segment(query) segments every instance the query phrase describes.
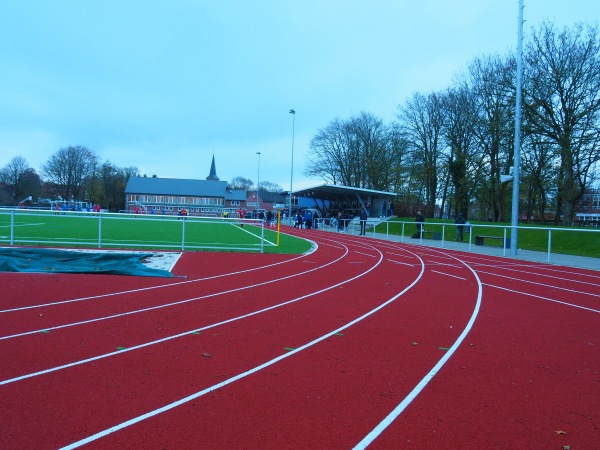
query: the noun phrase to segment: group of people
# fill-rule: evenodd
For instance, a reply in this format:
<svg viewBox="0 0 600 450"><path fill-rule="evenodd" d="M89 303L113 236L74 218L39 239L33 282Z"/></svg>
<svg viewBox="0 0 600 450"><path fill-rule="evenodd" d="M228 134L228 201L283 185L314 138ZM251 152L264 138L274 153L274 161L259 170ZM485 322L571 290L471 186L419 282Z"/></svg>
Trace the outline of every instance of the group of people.
<svg viewBox="0 0 600 450"><path fill-rule="evenodd" d="M75 204L77 205L65 203L57 203L54 207L54 215L62 214L66 214L66 212L83 212L83 209L81 203ZM94 204L93 206L88 203L86 207L86 212L91 213L89 212L99 213L101 212L101 208L99 204Z"/></svg>
<svg viewBox="0 0 600 450"><path fill-rule="evenodd" d="M275 216L272 210L268 210L270 211L267 211L265 216L264 210L259 213L259 218L264 221L266 222L267 226L272 227L275 223Z"/></svg>
<svg viewBox="0 0 600 450"><path fill-rule="evenodd" d="M303 213L302 211L298 211L295 217L294 224L294 228L304 228L309 229L313 228L313 212L307 209Z"/></svg>
<svg viewBox="0 0 600 450"><path fill-rule="evenodd" d="M343 211L339 211L336 218L337 224L337 229L339 232L343 232L347 229L348 225L353 218L353 215L347 212Z"/></svg>

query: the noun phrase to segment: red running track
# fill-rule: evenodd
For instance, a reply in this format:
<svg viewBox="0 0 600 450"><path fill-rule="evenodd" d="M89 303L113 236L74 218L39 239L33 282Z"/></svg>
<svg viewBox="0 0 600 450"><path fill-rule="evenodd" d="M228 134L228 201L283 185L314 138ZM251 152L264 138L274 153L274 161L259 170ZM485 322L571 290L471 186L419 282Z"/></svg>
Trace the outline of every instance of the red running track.
<svg viewBox="0 0 600 450"><path fill-rule="evenodd" d="M310 230L288 230L315 241L316 250L304 256L218 253L184 253L172 272L188 278L165 279L102 275L0 273L2 296L0 304L0 449L70 448L222 449L241 448L413 448L418 449L479 448L597 448L600 437L600 272L538 264Z"/></svg>

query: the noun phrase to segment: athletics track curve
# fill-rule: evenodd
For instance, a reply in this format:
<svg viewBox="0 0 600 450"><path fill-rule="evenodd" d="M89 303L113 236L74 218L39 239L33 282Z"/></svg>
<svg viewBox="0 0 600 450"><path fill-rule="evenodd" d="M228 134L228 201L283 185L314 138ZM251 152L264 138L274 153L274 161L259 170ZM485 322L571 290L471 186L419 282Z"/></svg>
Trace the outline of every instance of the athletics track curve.
<svg viewBox="0 0 600 450"><path fill-rule="evenodd" d="M330 448L408 448L549 448L556 447L587 448L598 437L599 383L598 340L600 281L598 272L512 262L508 260L310 230L288 230L313 240L317 250L302 256L185 253L172 272L188 277L180 281L103 275L34 274L0 274L4 294L0 310L0 353L5 363L0 370L0 439L3 448L199 448Z"/></svg>

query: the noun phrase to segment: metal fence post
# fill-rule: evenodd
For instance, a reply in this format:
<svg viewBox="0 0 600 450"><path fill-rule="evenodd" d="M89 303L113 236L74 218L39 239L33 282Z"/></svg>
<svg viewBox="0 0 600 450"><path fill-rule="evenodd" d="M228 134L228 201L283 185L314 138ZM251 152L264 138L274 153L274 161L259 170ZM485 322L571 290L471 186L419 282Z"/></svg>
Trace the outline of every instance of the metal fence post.
<svg viewBox="0 0 600 450"><path fill-rule="evenodd" d="M548 232L548 256L547 260L548 264L550 262L551 252L552 231L549 227Z"/></svg>
<svg viewBox="0 0 600 450"><path fill-rule="evenodd" d="M472 249L472 237L474 233L473 234L473 229L474 229L473 225L469 225L469 231L470 229L469 236L469 240L468 251L470 252Z"/></svg>
<svg viewBox="0 0 600 450"><path fill-rule="evenodd" d="M98 248L102 248L102 213L100 210L98 217L99 226L98 231Z"/></svg>
<svg viewBox="0 0 600 450"><path fill-rule="evenodd" d="M264 227L265 221L262 221L261 219L261 239L260 252L261 254L264 253L264 246L265 232Z"/></svg>
<svg viewBox="0 0 600 450"><path fill-rule="evenodd" d="M11 217L10 236L10 244L11 246L14 245L14 218L15 210L14 207L11 211Z"/></svg>
<svg viewBox="0 0 600 450"><path fill-rule="evenodd" d="M442 242L441 247L444 248L445 236L445 232L446 224L442 224Z"/></svg>
<svg viewBox="0 0 600 450"><path fill-rule="evenodd" d="M185 228L186 216L182 216L182 241L181 250L184 251L185 249Z"/></svg>

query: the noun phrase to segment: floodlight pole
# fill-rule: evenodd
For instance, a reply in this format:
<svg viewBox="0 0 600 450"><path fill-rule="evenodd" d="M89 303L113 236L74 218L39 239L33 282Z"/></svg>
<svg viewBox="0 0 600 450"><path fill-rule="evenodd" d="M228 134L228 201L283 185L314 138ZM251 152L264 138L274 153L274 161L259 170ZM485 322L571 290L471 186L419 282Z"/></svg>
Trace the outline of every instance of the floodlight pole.
<svg viewBox="0 0 600 450"><path fill-rule="evenodd" d="M260 173L260 160L261 152L256 152L256 153L258 156L258 162L257 181L256 198L256 202L255 211L258 211L259 207L259 193Z"/></svg>
<svg viewBox="0 0 600 450"><path fill-rule="evenodd" d="M293 181L294 149L295 127L295 115L296 113L294 109L290 109L289 113L293 115L293 127L292 134L291 169L290 183L289 206L289 220L290 225L293 223L292 218L292 201Z"/></svg>
<svg viewBox="0 0 600 450"><path fill-rule="evenodd" d="M515 110L515 128L514 151L513 183L512 202L511 239L510 252L512 256L517 256L518 236L519 200L520 180L520 166L521 128L522 74L522 56L523 34L523 18L524 0L519 0L518 44L517 51L516 97Z"/></svg>

